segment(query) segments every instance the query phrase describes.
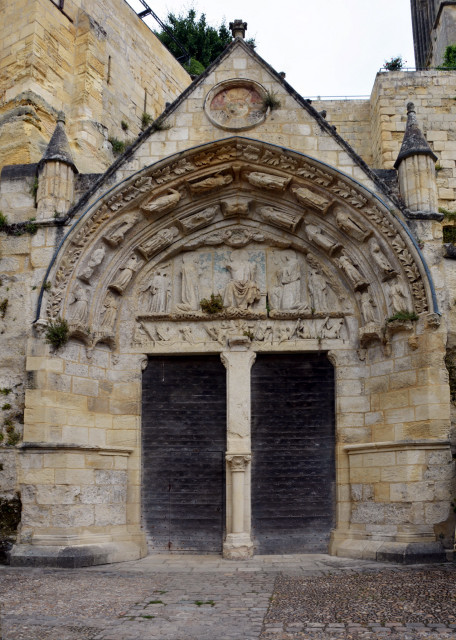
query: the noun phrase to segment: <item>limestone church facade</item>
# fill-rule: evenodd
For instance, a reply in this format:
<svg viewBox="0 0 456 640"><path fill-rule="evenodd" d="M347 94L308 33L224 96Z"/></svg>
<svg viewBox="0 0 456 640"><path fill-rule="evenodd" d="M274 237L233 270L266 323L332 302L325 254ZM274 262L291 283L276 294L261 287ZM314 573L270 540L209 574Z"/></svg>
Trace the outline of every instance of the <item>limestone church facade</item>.
<svg viewBox="0 0 456 640"><path fill-rule="evenodd" d="M453 237L456 178L455 72L442 70L378 73L370 100L312 102L303 98L244 42L246 23L232 22L233 42L203 74L192 81L123 0L110 0L116 11L104 20L99 0L23 0L28 9L18 45L7 35L0 118L2 241L0 300L2 355L0 374L3 425L0 449L3 512L20 503L18 528L2 519L7 555L12 564L79 566L140 558L148 553L217 553L237 561L259 554L328 552L336 555L408 562L452 559L455 520L451 503L455 496L453 404L455 271ZM125 137L130 136L124 152L113 157L114 135Z"/></svg>

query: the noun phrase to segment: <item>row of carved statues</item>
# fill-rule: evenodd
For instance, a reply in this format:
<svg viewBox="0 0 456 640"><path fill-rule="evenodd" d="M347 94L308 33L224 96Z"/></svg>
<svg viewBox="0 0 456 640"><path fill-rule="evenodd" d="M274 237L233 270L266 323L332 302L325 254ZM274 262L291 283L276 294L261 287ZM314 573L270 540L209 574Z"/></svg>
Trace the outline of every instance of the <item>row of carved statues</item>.
<svg viewBox="0 0 456 640"><path fill-rule="evenodd" d="M137 313L165 315L175 313L193 313L201 311L201 299L211 292L219 293L224 308L245 311L261 311L268 309L272 317L281 313L307 313L335 311L351 312L353 306L346 298L346 290L339 287L323 266L310 255L305 257L293 250L245 249L226 251L226 247L218 251L188 252L173 260L159 265L142 278L137 289ZM133 252L108 287L100 317L99 328L105 332L113 331L119 299L145 261ZM335 260L352 285L365 323L380 322L376 301L368 281L347 253L343 250ZM73 324L87 325L91 294L85 283L90 276L90 271L98 266L101 254L95 253L81 272L80 281L73 289L69 304L69 318ZM381 253L378 260L383 266L383 271L394 275L383 284L392 313L408 309L410 305L403 281L394 271ZM372 256L378 246L373 238Z"/></svg>

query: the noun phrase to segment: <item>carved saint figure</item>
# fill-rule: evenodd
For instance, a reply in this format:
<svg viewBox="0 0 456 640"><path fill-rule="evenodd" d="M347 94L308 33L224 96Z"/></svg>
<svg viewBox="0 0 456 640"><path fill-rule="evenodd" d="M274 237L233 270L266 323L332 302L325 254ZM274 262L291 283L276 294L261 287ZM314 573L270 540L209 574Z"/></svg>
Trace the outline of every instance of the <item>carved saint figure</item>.
<svg viewBox="0 0 456 640"><path fill-rule="evenodd" d="M300 187L293 190L293 192L300 203L305 205L309 205L323 212L329 207L330 201L314 192L304 187Z"/></svg>
<svg viewBox="0 0 456 640"><path fill-rule="evenodd" d="M332 239L324 234L322 230L318 226L311 224L305 224L305 230L307 235L310 241L321 248L330 255L332 255L336 251L341 248L341 244L337 243Z"/></svg>
<svg viewBox="0 0 456 640"><path fill-rule="evenodd" d="M270 206L260 208L261 217L267 222L269 222L277 226L294 232L300 221L302 216L300 215L283 211Z"/></svg>
<svg viewBox="0 0 456 640"><path fill-rule="evenodd" d="M233 181L233 177L230 175L224 175L221 174L213 176L201 180L195 183L189 183L189 188L192 193L203 193L209 191L213 189L222 187L229 184Z"/></svg>
<svg viewBox="0 0 456 640"><path fill-rule="evenodd" d="M147 213L162 213L166 212L172 208L180 201L181 197L180 193L177 190L170 188L168 194L160 196L154 200L145 205L140 208Z"/></svg>
<svg viewBox="0 0 456 640"><path fill-rule="evenodd" d="M391 306L394 314L395 313L408 310L408 302L407 297L402 284L400 280L396 279L390 286L389 290L389 294Z"/></svg>
<svg viewBox="0 0 456 640"><path fill-rule="evenodd" d="M247 177L248 182L254 186L265 189L272 190L277 190L284 191L290 182L291 178L281 177L276 175L263 173L259 172L251 172Z"/></svg>
<svg viewBox="0 0 456 640"><path fill-rule="evenodd" d="M117 310L117 301L115 297L112 293L108 293L105 298L103 304L102 321L101 319L100 329L109 332L113 330L114 323L116 318Z"/></svg>
<svg viewBox="0 0 456 640"><path fill-rule="evenodd" d="M219 206L218 205L212 206L202 210L195 214L183 219L179 220L179 223L185 233L188 233L203 227L209 224L213 219L219 210Z"/></svg>
<svg viewBox="0 0 456 640"><path fill-rule="evenodd" d="M181 271L182 283L181 295L182 303L177 305L177 309L184 311L194 311L200 309L199 282L200 271L199 268L199 256L195 253L187 253L183 255L182 262L182 267Z"/></svg>
<svg viewBox="0 0 456 640"><path fill-rule="evenodd" d="M364 286L367 286L367 282L357 268L348 257L344 251L343 251L337 261L342 270L343 270L355 289L358 289Z"/></svg>
<svg viewBox="0 0 456 640"><path fill-rule="evenodd" d="M116 280L109 285L109 288L114 290L121 294L122 294L130 282L139 265L137 256L133 253L132 255L124 267L121 268L118 275Z"/></svg>
<svg viewBox="0 0 456 640"><path fill-rule="evenodd" d="M129 230L135 225L140 216L131 214L126 216L119 225L117 225L104 236L104 240L113 246L117 246L121 244Z"/></svg>
<svg viewBox="0 0 456 640"><path fill-rule="evenodd" d="M282 266L279 270L278 277L278 282L281 287L281 292L280 309L285 310L299 309L304 306L301 303L301 270L299 262L294 251L285 251L282 255Z"/></svg>
<svg viewBox="0 0 456 640"><path fill-rule="evenodd" d="M89 282L92 275L97 266L101 264L105 256L105 248L101 246L94 251L89 260L85 269L80 274L79 278Z"/></svg>
<svg viewBox="0 0 456 640"><path fill-rule="evenodd" d="M171 280L169 276L168 269L169 265L164 266L159 269L153 274L151 282L148 288L150 293L149 313L168 313L171 294Z"/></svg>
<svg viewBox="0 0 456 640"><path fill-rule="evenodd" d="M372 232L365 227L360 223L351 217L341 209L339 209L336 215L336 221L339 227L347 234L362 243Z"/></svg>
<svg viewBox="0 0 456 640"><path fill-rule="evenodd" d="M72 302L70 303L71 309L71 313L70 317L72 323L77 324L84 324L86 320L88 309L88 291L82 285L77 285L73 291L72 296Z"/></svg>
<svg viewBox="0 0 456 640"><path fill-rule="evenodd" d="M178 230L175 226L168 229L166 228L159 231L150 239L138 247L141 253L147 258L149 258L153 256L163 249L170 245L178 234Z"/></svg>
<svg viewBox="0 0 456 640"><path fill-rule="evenodd" d="M312 304L312 308L317 311L322 312L328 311L328 284L324 276L315 269L312 269L309 274L309 279L308 283Z"/></svg>
<svg viewBox="0 0 456 640"><path fill-rule="evenodd" d="M256 265L248 261L248 255L246 251L240 250L231 252L230 261L225 268L230 272L232 280L226 285L224 295L224 306L234 308L247 309L260 299L260 289L255 281L256 275Z"/></svg>
<svg viewBox="0 0 456 640"><path fill-rule="evenodd" d="M377 322L376 314L375 309L376 309L376 305L372 295L369 289L367 289L361 293L361 302L360 300L362 314L364 319L365 324Z"/></svg>
<svg viewBox="0 0 456 640"><path fill-rule="evenodd" d="M372 238L369 242L369 246L371 251L372 258L384 276L384 280L393 277L397 274L385 256L380 247L376 239Z"/></svg>

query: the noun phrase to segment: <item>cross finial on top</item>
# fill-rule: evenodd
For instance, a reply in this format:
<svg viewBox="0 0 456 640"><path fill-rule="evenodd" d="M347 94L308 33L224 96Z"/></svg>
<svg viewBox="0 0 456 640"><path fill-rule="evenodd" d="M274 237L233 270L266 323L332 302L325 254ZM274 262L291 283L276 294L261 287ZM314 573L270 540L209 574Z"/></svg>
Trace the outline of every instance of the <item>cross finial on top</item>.
<svg viewBox="0 0 456 640"><path fill-rule="evenodd" d="M229 27L232 33L234 39L240 37L238 38L244 39L246 30L247 30L247 23L242 21L241 19L237 19L232 22L230 22Z"/></svg>

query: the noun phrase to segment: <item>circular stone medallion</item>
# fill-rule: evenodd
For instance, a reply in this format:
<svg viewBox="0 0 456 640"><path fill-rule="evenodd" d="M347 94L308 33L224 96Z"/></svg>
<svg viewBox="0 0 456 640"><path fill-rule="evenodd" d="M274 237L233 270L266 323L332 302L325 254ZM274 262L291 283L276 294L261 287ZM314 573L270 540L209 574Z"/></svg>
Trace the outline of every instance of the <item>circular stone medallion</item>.
<svg viewBox="0 0 456 640"><path fill-rule="evenodd" d="M217 85L209 92L205 100L204 109L209 119L215 126L228 130L243 130L248 129L260 123L265 119L266 113L263 107L263 103L266 92L262 86L254 81L244 80L228 80Z"/></svg>

